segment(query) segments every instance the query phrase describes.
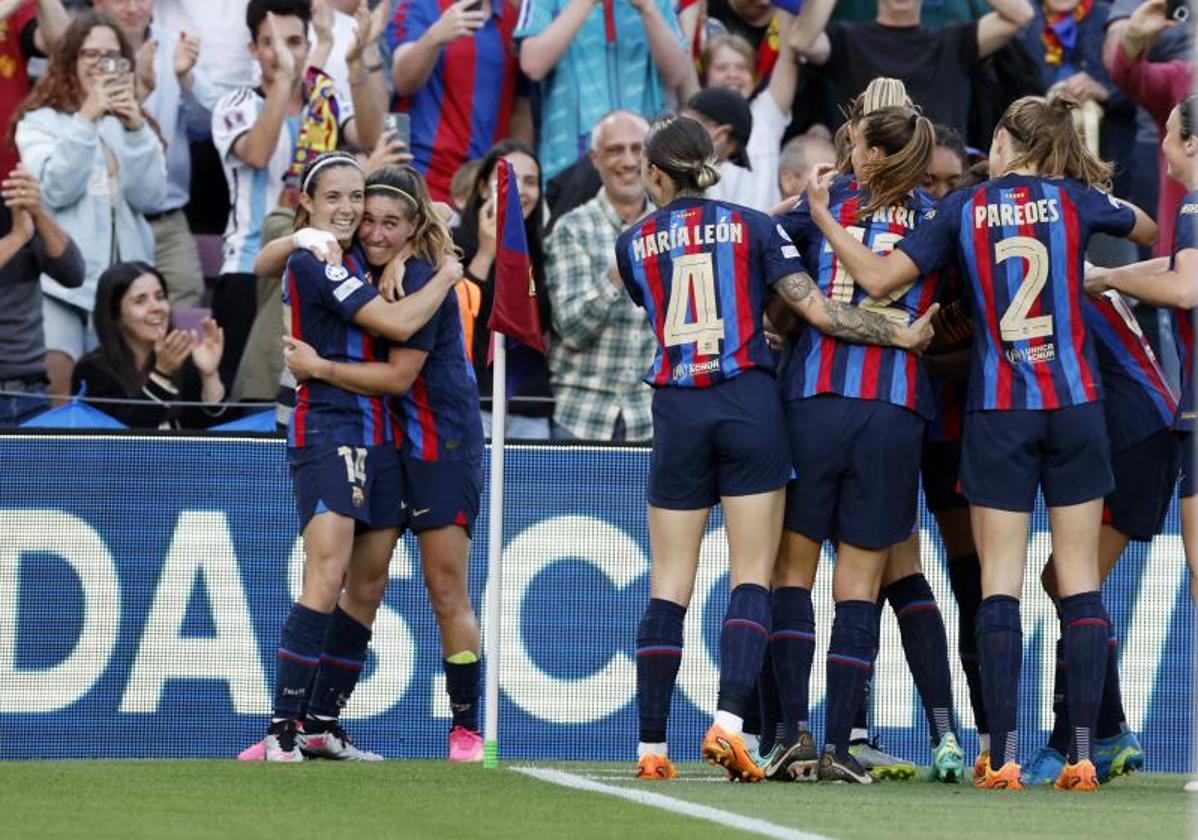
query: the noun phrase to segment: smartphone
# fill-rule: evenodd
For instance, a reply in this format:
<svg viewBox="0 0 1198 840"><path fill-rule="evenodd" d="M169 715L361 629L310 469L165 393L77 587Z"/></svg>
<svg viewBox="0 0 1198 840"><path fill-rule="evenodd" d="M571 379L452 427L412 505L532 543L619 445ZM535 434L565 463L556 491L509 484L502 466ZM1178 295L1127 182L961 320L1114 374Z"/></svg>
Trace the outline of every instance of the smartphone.
<svg viewBox="0 0 1198 840"><path fill-rule="evenodd" d="M206 319L211 317L211 309L202 307L180 307L172 309L171 314L172 327L177 330L193 332L202 335L202 324Z"/></svg>
<svg viewBox="0 0 1198 840"><path fill-rule="evenodd" d="M100 73L105 75L114 76L121 76L130 72L131 66L130 61L122 56L107 56L102 59L99 66Z"/></svg>
<svg viewBox="0 0 1198 840"><path fill-rule="evenodd" d="M475 0L477 1L464 7L464 11L469 12L482 12L482 0Z"/></svg>
<svg viewBox="0 0 1198 840"><path fill-rule="evenodd" d="M1185 21L1189 19L1190 15L1189 0L1167 0L1166 5L1166 15L1169 19L1179 21Z"/></svg>
<svg viewBox="0 0 1198 840"><path fill-rule="evenodd" d="M410 147L410 115L407 113L389 113L384 116L384 128L385 132L393 132L395 135L394 139L398 140Z"/></svg>

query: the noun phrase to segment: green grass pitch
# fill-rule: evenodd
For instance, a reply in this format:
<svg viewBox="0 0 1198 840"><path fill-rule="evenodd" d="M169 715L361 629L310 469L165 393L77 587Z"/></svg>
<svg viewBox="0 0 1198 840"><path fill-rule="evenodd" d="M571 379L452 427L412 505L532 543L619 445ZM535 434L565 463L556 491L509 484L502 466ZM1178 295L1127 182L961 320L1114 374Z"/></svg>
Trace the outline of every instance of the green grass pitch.
<svg viewBox="0 0 1198 840"><path fill-rule="evenodd" d="M356 838L564 838L568 840L753 836L708 822L593 792L568 789L512 772L515 761L495 771L424 760L350 765L314 761L300 766L273 766L225 761L0 762L0 836L18 838L69 837L88 838L293 837ZM1116 838L1138 840L1193 837L1189 811L1198 795L1184 793L1182 776L1144 774L1117 780L1096 794L1064 794L1045 788L1016 793L990 792L918 782L880 784L867 788L843 785L783 784L733 785L722 782L714 770L697 764L680 766L682 780L666 783L639 783L627 778L629 764L538 763L614 786L643 790L764 820L776 825L836 838L921 838L973 837Z"/></svg>

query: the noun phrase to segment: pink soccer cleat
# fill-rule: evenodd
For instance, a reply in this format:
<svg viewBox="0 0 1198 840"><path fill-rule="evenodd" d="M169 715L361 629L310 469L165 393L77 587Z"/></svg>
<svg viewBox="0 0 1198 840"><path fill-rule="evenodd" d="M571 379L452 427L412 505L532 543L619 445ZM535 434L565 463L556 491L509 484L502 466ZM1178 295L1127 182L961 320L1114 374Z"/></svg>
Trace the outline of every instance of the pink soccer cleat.
<svg viewBox="0 0 1198 840"><path fill-rule="evenodd" d="M463 762L470 763L481 762L484 757L484 749L483 740L480 734L463 726L454 726L451 730L449 737L449 761L454 762Z"/></svg>
<svg viewBox="0 0 1198 840"><path fill-rule="evenodd" d="M263 739L249 746L240 752L237 757L237 761L261 761L265 760L265 740Z"/></svg>

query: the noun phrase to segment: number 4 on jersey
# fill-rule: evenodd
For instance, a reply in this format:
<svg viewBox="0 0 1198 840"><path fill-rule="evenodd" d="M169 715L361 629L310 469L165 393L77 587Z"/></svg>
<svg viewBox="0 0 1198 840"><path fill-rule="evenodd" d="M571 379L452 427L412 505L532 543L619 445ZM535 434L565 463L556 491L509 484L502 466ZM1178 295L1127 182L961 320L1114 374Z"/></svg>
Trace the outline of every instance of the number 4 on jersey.
<svg viewBox="0 0 1198 840"><path fill-rule="evenodd" d="M674 260L669 303L665 319L664 342L666 347L697 342L700 355L719 355L719 342L725 337L724 322L719 316L714 284L713 258L708 252L680 256ZM694 303L695 320L687 321L692 298Z"/></svg>

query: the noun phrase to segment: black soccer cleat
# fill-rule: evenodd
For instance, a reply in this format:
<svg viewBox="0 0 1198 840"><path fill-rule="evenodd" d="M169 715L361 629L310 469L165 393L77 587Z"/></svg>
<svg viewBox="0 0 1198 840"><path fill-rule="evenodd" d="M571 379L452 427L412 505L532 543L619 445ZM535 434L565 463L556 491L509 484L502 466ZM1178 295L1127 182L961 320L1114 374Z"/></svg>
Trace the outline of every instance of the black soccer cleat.
<svg viewBox="0 0 1198 840"><path fill-rule="evenodd" d="M862 784L871 784L874 780L868 772L859 764L857 760L846 752L839 752L830 747L826 747L819 760L818 771L818 780L822 782L840 782Z"/></svg>

